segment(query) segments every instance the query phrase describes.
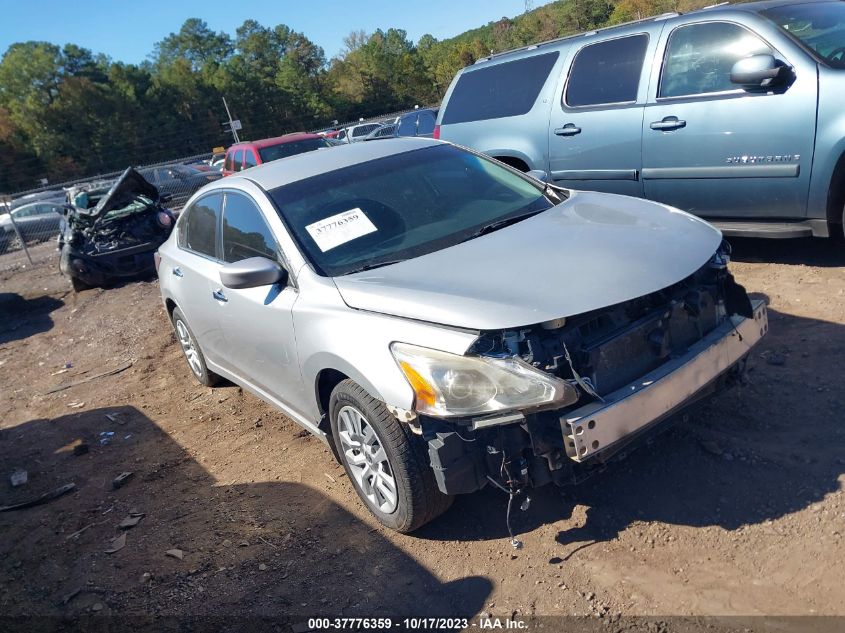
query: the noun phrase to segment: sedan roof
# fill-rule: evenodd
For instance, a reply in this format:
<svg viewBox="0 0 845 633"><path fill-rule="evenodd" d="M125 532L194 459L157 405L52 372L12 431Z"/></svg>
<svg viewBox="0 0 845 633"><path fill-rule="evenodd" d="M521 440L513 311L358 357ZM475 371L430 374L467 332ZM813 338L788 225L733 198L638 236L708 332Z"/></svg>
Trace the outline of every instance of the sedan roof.
<svg viewBox="0 0 845 633"><path fill-rule="evenodd" d="M362 163L427 147L437 145L443 142L430 139L414 138L384 139L378 143L359 143L347 144L300 154L263 164L219 181L221 187L230 186L240 180L249 180L268 191L282 186L331 171Z"/></svg>

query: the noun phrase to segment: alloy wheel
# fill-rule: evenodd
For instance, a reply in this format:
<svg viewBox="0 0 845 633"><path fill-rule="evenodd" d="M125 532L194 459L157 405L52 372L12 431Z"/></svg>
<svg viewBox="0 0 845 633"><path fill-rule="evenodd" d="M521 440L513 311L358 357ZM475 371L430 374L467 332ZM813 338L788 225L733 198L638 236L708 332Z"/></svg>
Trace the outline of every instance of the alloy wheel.
<svg viewBox="0 0 845 633"><path fill-rule="evenodd" d="M339 436L343 457L365 497L383 512L389 514L396 510L398 498L396 482L387 454L376 433L363 414L354 407L348 405L341 408L338 414L338 422Z"/></svg>
<svg viewBox="0 0 845 633"><path fill-rule="evenodd" d="M183 321L177 320L175 325L178 339L190 367L192 371L198 378L202 378L203 370L202 365L198 351L194 343L190 333L187 327Z"/></svg>

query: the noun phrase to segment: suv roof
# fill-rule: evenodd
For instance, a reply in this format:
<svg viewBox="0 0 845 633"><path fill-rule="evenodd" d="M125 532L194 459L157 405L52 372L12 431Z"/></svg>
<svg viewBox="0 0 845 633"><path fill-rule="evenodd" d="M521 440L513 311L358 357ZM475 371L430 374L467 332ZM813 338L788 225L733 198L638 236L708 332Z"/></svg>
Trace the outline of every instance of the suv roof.
<svg viewBox="0 0 845 633"><path fill-rule="evenodd" d="M479 59L473 65L467 66L465 70L475 65L495 60L497 62L507 61L511 56L518 57L523 53L561 42L568 41L602 32L612 32L645 23L672 19L683 14L676 12L669 12L640 19L565 36L490 55ZM823 2L832 2L837 0L758 0L758 1L733 4L728 2L714 4L682 15L693 15L703 13L729 14L738 11L753 13L758 13L771 8L790 5L809 4Z"/></svg>
<svg viewBox="0 0 845 633"><path fill-rule="evenodd" d="M296 133L291 133L276 137L251 141L244 141L231 145L229 150L246 147L255 148L260 148L272 146L309 139L322 138L320 135L311 133L298 132Z"/></svg>

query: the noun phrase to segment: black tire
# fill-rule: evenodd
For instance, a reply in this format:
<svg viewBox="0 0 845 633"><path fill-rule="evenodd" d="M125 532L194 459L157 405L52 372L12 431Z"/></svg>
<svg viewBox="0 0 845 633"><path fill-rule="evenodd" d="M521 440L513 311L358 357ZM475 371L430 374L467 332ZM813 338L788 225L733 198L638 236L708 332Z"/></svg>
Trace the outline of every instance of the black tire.
<svg viewBox="0 0 845 633"><path fill-rule="evenodd" d="M218 384L221 380L220 376L208 370L206 362L203 354L192 331L188 325L187 321L180 309L177 306L172 313L171 318L177 340L181 347L191 373L201 385L212 387ZM184 338L186 333L196 355L192 360Z"/></svg>
<svg viewBox="0 0 845 633"><path fill-rule="evenodd" d="M354 381L346 379L336 386L330 397L329 410L332 435L338 454L349 478L363 502L378 521L387 527L402 533L412 532L440 515L450 507L453 497L440 493L429 463L426 443L421 437L412 433L408 425L401 423L389 412L384 403L376 399ZM396 508L386 513L366 494L350 464L341 439L339 414L350 407L359 412L374 432L379 446L385 450L390 473L395 481L396 495Z"/></svg>

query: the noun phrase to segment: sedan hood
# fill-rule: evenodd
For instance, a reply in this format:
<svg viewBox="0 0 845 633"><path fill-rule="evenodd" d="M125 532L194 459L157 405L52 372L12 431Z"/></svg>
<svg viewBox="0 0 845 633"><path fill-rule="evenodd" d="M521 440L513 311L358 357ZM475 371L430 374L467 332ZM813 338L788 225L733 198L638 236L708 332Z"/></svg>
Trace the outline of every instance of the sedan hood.
<svg viewBox="0 0 845 633"><path fill-rule="evenodd" d="M389 266L333 278L343 299L349 307L478 331L520 327L603 308L660 290L689 276L709 260L721 243L721 233L709 224L682 211L653 202L618 195L573 191L569 199L549 210L515 224L458 245Z"/></svg>
<svg viewBox="0 0 845 633"><path fill-rule="evenodd" d="M159 197L158 189L148 181L132 167L128 167L100 200L96 206L90 209L77 209L76 212L81 215L87 216L92 219L100 218L110 211L125 207L132 203L140 195L149 199L153 202L157 201Z"/></svg>

